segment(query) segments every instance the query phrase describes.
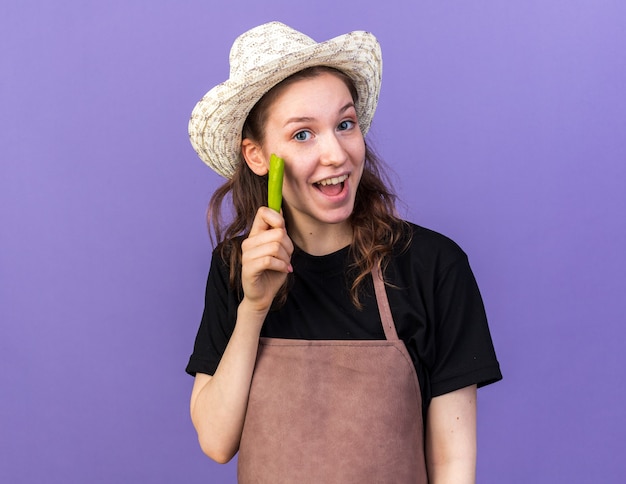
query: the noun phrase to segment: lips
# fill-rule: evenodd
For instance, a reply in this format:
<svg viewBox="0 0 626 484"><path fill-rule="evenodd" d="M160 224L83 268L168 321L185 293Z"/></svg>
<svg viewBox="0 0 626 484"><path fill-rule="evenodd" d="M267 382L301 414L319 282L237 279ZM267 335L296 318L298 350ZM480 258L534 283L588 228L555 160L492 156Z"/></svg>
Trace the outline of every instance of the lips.
<svg viewBox="0 0 626 484"><path fill-rule="evenodd" d="M344 183L348 176L344 174L336 177L327 178L315 183L315 186L325 195L330 196L334 196L338 195L342 192L344 187Z"/></svg>

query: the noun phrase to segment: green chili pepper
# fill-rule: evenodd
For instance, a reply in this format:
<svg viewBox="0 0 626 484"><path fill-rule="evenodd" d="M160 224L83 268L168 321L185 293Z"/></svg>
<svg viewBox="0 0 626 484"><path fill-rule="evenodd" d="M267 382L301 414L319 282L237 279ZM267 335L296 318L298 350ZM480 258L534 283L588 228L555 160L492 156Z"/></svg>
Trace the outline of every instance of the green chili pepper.
<svg viewBox="0 0 626 484"><path fill-rule="evenodd" d="M271 154L270 159L270 166L268 178L268 206L279 213L282 202L282 190L284 170L284 160L274 154Z"/></svg>

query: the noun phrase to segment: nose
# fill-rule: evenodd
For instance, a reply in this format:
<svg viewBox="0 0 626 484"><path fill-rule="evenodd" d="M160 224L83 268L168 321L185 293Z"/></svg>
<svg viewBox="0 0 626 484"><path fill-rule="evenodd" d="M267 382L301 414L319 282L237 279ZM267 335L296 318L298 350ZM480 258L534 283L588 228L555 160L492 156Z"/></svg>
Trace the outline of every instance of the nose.
<svg viewBox="0 0 626 484"><path fill-rule="evenodd" d="M320 160L323 165L340 165L346 162L348 158L348 154L341 139L337 134L333 132L323 137L321 144Z"/></svg>

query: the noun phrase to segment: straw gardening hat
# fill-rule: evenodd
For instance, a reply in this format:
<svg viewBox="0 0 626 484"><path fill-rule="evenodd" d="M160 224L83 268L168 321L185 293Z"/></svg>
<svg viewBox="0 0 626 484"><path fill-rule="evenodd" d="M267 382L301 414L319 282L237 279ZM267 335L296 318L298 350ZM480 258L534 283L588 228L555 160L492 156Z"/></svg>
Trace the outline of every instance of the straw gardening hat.
<svg viewBox="0 0 626 484"><path fill-rule="evenodd" d="M370 32L356 31L319 43L307 36L279 22L271 22L254 28L242 34L235 40L230 52L230 78L210 90L193 109L189 123L189 133L191 144L202 160L210 167L225 178L231 178L239 161L243 125L250 111L263 95L282 80L303 69L315 66L329 66L342 71L352 79L358 94L356 109L363 136L368 131L377 105L382 75L382 58L379 43Z"/></svg>

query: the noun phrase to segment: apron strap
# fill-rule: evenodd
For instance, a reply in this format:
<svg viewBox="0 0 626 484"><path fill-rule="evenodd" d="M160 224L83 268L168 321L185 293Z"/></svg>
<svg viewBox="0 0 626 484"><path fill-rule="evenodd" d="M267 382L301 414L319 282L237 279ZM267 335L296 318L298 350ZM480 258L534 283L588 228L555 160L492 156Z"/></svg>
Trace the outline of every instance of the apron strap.
<svg viewBox="0 0 626 484"><path fill-rule="evenodd" d="M390 308L383 279L379 267L375 267L372 271L372 275L377 302L384 332L387 340L399 340L397 333Z"/></svg>

